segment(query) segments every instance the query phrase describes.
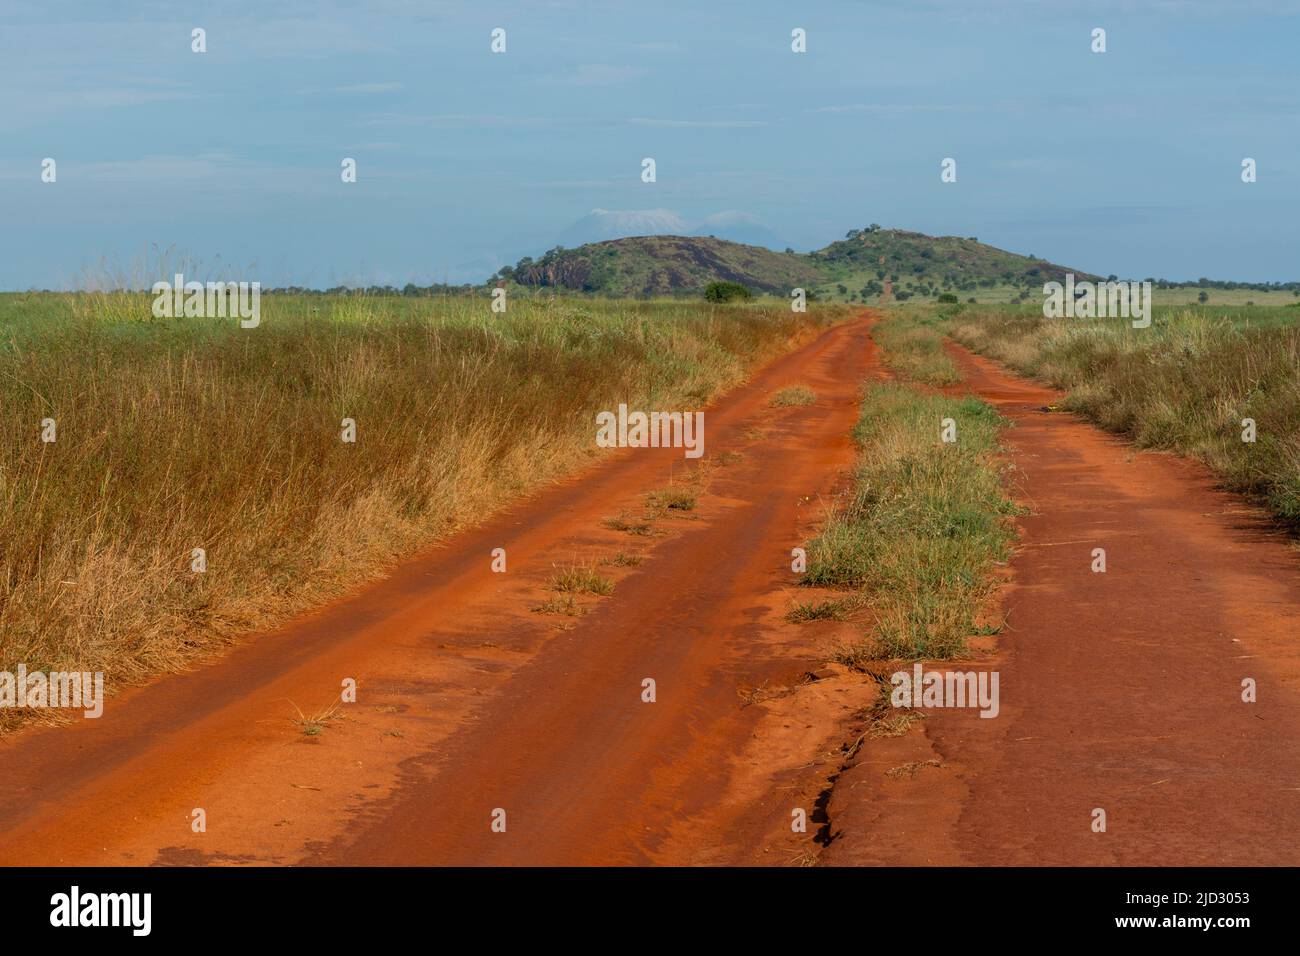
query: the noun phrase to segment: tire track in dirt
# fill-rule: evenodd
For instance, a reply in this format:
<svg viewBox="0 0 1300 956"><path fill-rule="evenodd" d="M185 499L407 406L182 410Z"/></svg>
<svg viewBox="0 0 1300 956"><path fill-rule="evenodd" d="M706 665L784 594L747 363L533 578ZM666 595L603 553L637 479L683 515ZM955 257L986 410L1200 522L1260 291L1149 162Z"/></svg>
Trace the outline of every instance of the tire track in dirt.
<svg viewBox="0 0 1300 956"><path fill-rule="evenodd" d="M1030 507L1004 599L1009 625L998 638L996 652L974 663L1001 673L1001 716L983 721L972 711L930 710L909 735L867 748L837 783L828 809L840 836L822 856L826 864L1121 865L1294 865L1300 861L1300 560L1292 543L1262 512L1218 488L1201 465L1166 454L1141 452L1072 416L1044 411L1060 394L1015 378L983 358L950 346L966 380L949 393L975 392L1016 424L1004 437L1021 475L1020 498ZM1242 679L1258 681L1258 703L1242 702ZM1092 548L1106 549L1107 572L1092 572ZM1107 813L1107 832L1092 832L1094 807ZM907 763L920 765L913 775L887 776L885 770Z"/></svg>
<svg viewBox="0 0 1300 956"><path fill-rule="evenodd" d="M867 319L833 327L708 408L706 449L715 463L695 515L662 520L663 537L636 539L603 526L603 519L639 505L643 495L684 474L680 449L625 450L429 551L358 594L242 644L217 661L114 696L101 720L25 732L0 743L0 864L195 864L199 863L482 864L677 862L745 844L746 834L721 829L728 813L764 797L760 791L719 805L761 710L740 706L745 687L794 682L820 658L808 631L786 624L791 554L855 453L848 435L857 413L858 387L874 358ZM615 571L616 591L574 620L534 613L553 567L623 551L643 553L640 567ZM805 408L768 409L771 392L798 381L812 385L818 401ZM347 676L358 680L358 701L327 713ZM715 837L716 846L670 838L682 825ZM509 574L490 572L491 551L506 548ZM644 677L658 681L656 703L640 701ZM490 813L507 809L507 832L492 833ZM310 737L292 718L320 716ZM205 833L190 826L196 807L206 814ZM716 456L727 451L743 453L724 468ZM829 720L813 734L834 732Z"/></svg>

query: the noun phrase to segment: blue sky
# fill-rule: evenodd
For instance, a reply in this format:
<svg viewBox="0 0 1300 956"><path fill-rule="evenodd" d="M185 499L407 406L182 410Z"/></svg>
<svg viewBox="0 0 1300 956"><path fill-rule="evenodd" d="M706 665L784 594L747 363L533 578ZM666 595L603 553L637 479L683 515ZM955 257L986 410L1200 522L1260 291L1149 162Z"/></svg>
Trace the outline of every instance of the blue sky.
<svg viewBox="0 0 1300 956"><path fill-rule="evenodd" d="M117 274L152 283L160 256L269 285L476 281L523 255L537 255L591 210L668 210L690 224L720 214L758 222L798 250L813 249L867 224L966 236L1103 275L1300 280L1296 238L1300 214L1300 2L1050 2L1043 0L860 2L373 2L104 2L6 3L0 20L0 289L62 288ZM507 53L488 51L493 27L507 29ZM340 182L342 157L358 160L358 182ZM942 158L958 160L958 182L940 183ZM191 28L206 29L208 53L190 52ZM1092 28L1107 29L1107 53L1090 52ZM807 30L808 53L789 50L793 27ZM1257 183L1239 179L1243 156L1258 161ZM39 181L44 157L57 160L57 183ZM657 183L641 183L641 159L657 162Z"/></svg>

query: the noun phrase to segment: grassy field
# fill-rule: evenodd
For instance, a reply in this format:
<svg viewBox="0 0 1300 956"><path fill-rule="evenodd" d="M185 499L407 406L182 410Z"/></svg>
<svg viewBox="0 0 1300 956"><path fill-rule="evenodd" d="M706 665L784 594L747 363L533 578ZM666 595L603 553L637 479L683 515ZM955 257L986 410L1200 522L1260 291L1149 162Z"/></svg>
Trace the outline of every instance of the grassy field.
<svg viewBox="0 0 1300 956"><path fill-rule="evenodd" d="M1153 289L1153 296L1157 306L1205 306L1214 311L1224 306L1238 307L1251 305L1263 307L1284 307L1300 303L1300 296L1284 290L1221 289L1209 288L1203 289L1194 285ZM1203 291L1207 298L1205 303L1200 303L1199 296Z"/></svg>
<svg viewBox="0 0 1300 956"><path fill-rule="evenodd" d="M1300 515L1300 308L1231 306L1163 307L1157 306L1150 329L1133 329L1123 320L1044 319L1039 309L970 308L948 320L946 329L959 342L1067 391L1066 406L1143 447L1174 451L1203 461L1220 476L1226 487L1260 498L1275 514L1294 522ZM1256 441L1243 441L1244 418L1255 421Z"/></svg>
<svg viewBox="0 0 1300 956"><path fill-rule="evenodd" d="M958 290L927 281L924 276L902 276L893 285L895 292L890 304L918 305L933 302L937 293L950 292L964 304L1041 308L1043 284L1017 285L1000 282L972 289ZM1286 290L1216 289L1191 285L1152 289L1152 297L1158 307L1193 307L1216 311L1224 307L1256 307L1272 309L1300 304L1300 298ZM869 284L875 273L868 271L847 275L837 282L815 286L818 296L827 300L841 300L867 305L881 305L879 292ZM1205 292L1207 300L1204 304L1199 301L1200 292ZM906 300L896 294L900 291L908 294Z"/></svg>
<svg viewBox="0 0 1300 956"><path fill-rule="evenodd" d="M698 408L760 364L850 312L833 306L793 315L788 307L718 306L681 302L522 301L493 316L485 298L263 297L261 326L242 330L234 320L150 318L148 295L13 294L0 300L0 668L104 670L110 686L181 665L237 633L267 626L377 576L395 560L596 456L594 413L622 402L649 409ZM343 418L355 420L356 443L341 441ZM194 548L206 549L207 571L191 570ZM56 441L41 440L45 419L55 421Z"/></svg>

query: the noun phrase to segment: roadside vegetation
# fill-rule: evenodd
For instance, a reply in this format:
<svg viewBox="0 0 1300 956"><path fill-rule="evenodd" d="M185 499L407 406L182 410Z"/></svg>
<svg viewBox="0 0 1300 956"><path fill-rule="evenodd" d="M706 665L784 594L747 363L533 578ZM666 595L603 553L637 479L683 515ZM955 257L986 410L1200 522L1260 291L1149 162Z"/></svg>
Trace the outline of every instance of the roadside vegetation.
<svg viewBox="0 0 1300 956"><path fill-rule="evenodd" d="M1003 477L1007 467L999 458L998 432L1006 423L988 405L976 399L927 394L905 384L871 384L865 392L855 438L860 449L850 499L831 514L820 536L810 543L806 585L854 590L856 601L871 610L872 621L862 639L840 649L838 660L856 666L873 659L949 658L964 652L967 638L981 631L976 621L995 586L994 567L1007 559L1015 539L1012 518L1017 508L1004 492ZM956 443L941 442L941 422L949 417L956 422ZM801 619L830 615L818 605L794 610Z"/></svg>
<svg viewBox="0 0 1300 956"><path fill-rule="evenodd" d="M816 307L797 315L785 303L719 308L683 301L516 300L506 314L492 315L484 297L263 296L260 327L245 330L229 319L152 319L148 294L39 294L0 295L0 670L103 670L109 686L180 666L240 632L262 628L355 587L410 553L595 456L593 414L626 401L631 408L698 408L759 365L851 312L845 307ZM344 418L355 421L356 442L342 441ZM195 548L206 551L206 571L193 571ZM54 442L41 440L46 419L54 421Z"/></svg>
<svg viewBox="0 0 1300 956"><path fill-rule="evenodd" d="M1176 452L1203 461L1220 477L1226 487L1256 497L1281 518L1300 521L1300 327L1300 309L1285 307L1156 307L1151 328L1135 329L1125 320L1045 319L1039 309L972 309L948 322L948 331L958 342L1067 392L1063 406L1144 447ZM1243 441L1245 418L1255 422L1255 442Z"/></svg>

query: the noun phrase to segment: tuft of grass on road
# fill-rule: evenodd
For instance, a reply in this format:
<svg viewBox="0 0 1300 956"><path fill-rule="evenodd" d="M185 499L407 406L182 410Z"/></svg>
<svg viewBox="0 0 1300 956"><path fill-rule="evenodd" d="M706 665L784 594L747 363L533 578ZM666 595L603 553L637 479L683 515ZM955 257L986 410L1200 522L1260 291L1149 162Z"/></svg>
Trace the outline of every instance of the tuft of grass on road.
<svg viewBox="0 0 1300 956"><path fill-rule="evenodd" d="M607 528L634 536L645 537L653 535L655 531L653 522L643 517L634 516L625 510L618 515L605 518L602 523Z"/></svg>
<svg viewBox="0 0 1300 956"><path fill-rule="evenodd" d="M563 594L547 600L532 609L533 613L546 614L555 614L573 617L579 617L587 612L587 608L578 603L572 594Z"/></svg>
<svg viewBox="0 0 1300 956"><path fill-rule="evenodd" d="M893 383L872 385L866 390L855 436L860 448L850 500L831 513L821 535L810 543L806 584L856 589L875 617L863 640L844 649L840 660L854 665L875 658L947 658L963 653L967 638L977 632L977 615L994 588L993 567L1009 557L1015 534L1011 518L1017 510L1002 488L1006 466L999 458L998 431L1005 423L990 406L974 398L952 399ZM948 445L940 441L941 421L947 417L957 422L957 442Z"/></svg>
<svg viewBox="0 0 1300 956"><path fill-rule="evenodd" d="M304 735L310 737L315 737L323 733L330 721L342 719L342 715L339 711L341 701L335 700L330 704L310 714L305 713L295 704L291 704L297 712L297 717L292 718L294 723L301 727Z"/></svg>
<svg viewBox="0 0 1300 956"><path fill-rule="evenodd" d="M816 393L807 385L799 384L784 388L773 394L769 400L769 405L776 407L798 407L812 405L816 400Z"/></svg>
<svg viewBox="0 0 1300 956"><path fill-rule="evenodd" d="M659 510L669 510L690 511L694 509L698 500L697 493L691 489L675 486L671 486L666 488L653 491L646 496L646 504L648 508Z"/></svg>
<svg viewBox="0 0 1300 956"><path fill-rule="evenodd" d="M548 589L567 594L587 594L605 596L612 594L614 589L613 581L600 575L592 565L578 564L557 570L551 577L548 583Z"/></svg>

